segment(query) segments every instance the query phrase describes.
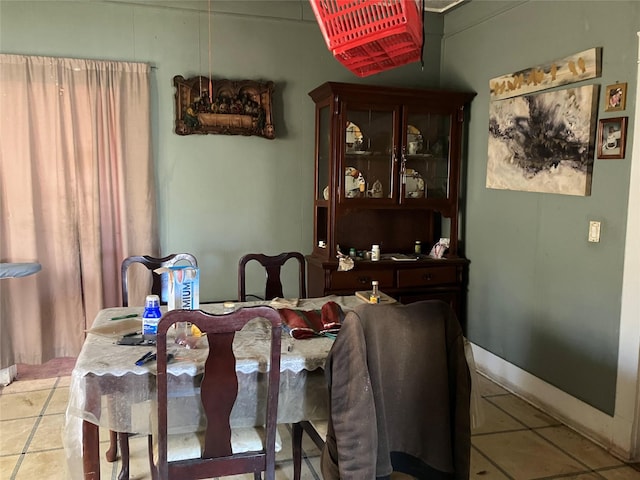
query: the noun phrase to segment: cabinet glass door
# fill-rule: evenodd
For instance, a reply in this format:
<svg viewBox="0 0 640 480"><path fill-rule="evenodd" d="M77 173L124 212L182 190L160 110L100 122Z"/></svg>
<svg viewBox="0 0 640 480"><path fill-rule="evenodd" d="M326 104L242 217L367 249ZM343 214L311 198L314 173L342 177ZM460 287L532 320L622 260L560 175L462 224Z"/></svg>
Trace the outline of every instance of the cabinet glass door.
<svg viewBox="0 0 640 480"><path fill-rule="evenodd" d="M403 188L402 195L404 199L445 199L449 197L450 187L450 138L451 116L447 114L427 114L409 113L406 118L406 124L403 151L403 173L402 178Z"/></svg>
<svg viewBox="0 0 640 480"><path fill-rule="evenodd" d="M331 136L330 125L330 110L328 106L324 106L318 109L317 116L317 144L316 175L317 179L316 194L316 200L328 200L329 195L330 161Z"/></svg>
<svg viewBox="0 0 640 480"><path fill-rule="evenodd" d="M314 253L322 256L330 254L327 248L330 232L329 219L329 201L331 189L330 183L331 165L331 114L329 106L318 105L316 116L316 122L317 126L316 133L316 190L315 194L316 200L314 203L315 212L314 237Z"/></svg>
<svg viewBox="0 0 640 480"><path fill-rule="evenodd" d="M360 200L370 202L379 202L393 198L395 187L393 180L394 174L394 120L397 111L387 109L359 108L350 105L347 109L345 114L344 155L343 160L344 176L341 191L342 200L351 201Z"/></svg>

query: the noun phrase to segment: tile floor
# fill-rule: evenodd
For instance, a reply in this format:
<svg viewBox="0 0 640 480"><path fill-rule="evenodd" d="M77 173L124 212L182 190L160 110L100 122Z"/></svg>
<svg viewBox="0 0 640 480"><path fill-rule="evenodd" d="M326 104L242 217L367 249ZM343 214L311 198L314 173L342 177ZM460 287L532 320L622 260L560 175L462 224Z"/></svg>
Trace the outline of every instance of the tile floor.
<svg viewBox="0 0 640 480"><path fill-rule="evenodd" d="M484 423L472 432L471 478L478 480L528 479L621 480L640 480L640 465L627 465L604 450L485 378L479 376ZM0 390L0 480L41 478L49 480L69 479L61 437L61 432L68 393L69 376L19 380ZM131 438L132 463L131 480L149 479L146 451L146 437ZM305 435L307 457L303 466L303 480L320 480L319 453ZM288 428L282 426L281 431L285 448L279 455L277 478L281 480L292 478L292 466ZM102 441L102 478L116 480L120 463L108 464L103 456L108 444ZM101 432L101 439L108 439L106 432ZM233 478L251 479L252 475Z"/></svg>

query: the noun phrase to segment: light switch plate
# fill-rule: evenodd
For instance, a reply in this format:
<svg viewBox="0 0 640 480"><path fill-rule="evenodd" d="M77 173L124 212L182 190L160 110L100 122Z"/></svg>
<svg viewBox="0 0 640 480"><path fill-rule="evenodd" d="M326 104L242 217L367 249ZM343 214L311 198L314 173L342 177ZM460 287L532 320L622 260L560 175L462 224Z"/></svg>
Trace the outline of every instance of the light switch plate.
<svg viewBox="0 0 640 480"><path fill-rule="evenodd" d="M598 221L590 221L589 226L588 241L596 243L600 241L600 235L601 223Z"/></svg>

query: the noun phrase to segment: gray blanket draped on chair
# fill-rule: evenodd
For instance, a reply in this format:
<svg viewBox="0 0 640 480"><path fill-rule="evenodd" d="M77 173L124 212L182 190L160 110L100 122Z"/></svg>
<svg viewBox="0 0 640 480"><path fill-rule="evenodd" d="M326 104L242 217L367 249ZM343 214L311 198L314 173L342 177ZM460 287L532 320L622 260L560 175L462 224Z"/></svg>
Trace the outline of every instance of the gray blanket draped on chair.
<svg viewBox="0 0 640 480"><path fill-rule="evenodd" d="M400 460L412 460L414 469L410 473L419 478L469 479L470 445L470 375L464 352L464 339L459 323L450 307L442 301L424 301L408 305L364 305L347 314L335 343L327 359L325 369L330 391L330 418L326 445L322 457L322 471L325 479L374 479L388 476Z"/></svg>

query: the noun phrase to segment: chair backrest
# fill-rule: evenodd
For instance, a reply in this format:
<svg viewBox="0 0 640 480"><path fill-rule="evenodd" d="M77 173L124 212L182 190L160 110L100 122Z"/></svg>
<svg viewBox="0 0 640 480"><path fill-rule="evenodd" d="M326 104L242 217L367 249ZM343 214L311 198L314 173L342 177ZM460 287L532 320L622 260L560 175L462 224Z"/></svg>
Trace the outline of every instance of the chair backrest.
<svg viewBox="0 0 640 480"><path fill-rule="evenodd" d="M282 266L290 259L294 259L298 261L299 265L299 298L306 298L306 269L304 256L298 252L286 252L273 256L257 253L248 254L244 256L239 260L238 271L238 297L239 301L246 301L246 264L250 261L254 260L260 263L266 269L266 283L264 300L270 300L277 297L283 297L283 287L280 275Z"/></svg>
<svg viewBox="0 0 640 480"><path fill-rule="evenodd" d="M378 305L362 304L347 314L325 363L325 373L329 390L330 416L322 467L324 479L340 478L334 472L358 471L362 478L376 478L391 470L406 472L417 478L447 478L452 468L455 473L450 478L469 478L470 443L470 374L464 351L464 339L460 325L450 305L438 300L426 300L405 305L398 304Z"/></svg>
<svg viewBox="0 0 640 480"><path fill-rule="evenodd" d="M230 314L220 315L209 314L200 310L173 310L164 315L158 324L157 345L158 450L157 467L160 479L177 479L208 478L249 472L266 471L266 479L275 479L275 468L277 416L280 376L281 334L281 320L277 311L267 306L242 308ZM201 387L201 402L207 419L204 446L201 458L167 462L168 393L167 380L167 331L176 322L190 322L206 333L209 346ZM252 319L261 318L270 322L271 334L266 409L266 439L263 451L232 454L230 416L238 392L238 385L236 373L236 361L233 351L233 342L236 332L240 330Z"/></svg>
<svg viewBox="0 0 640 480"><path fill-rule="evenodd" d="M169 255L161 258L157 258L146 255L142 256L131 256L124 259L121 266L122 306L126 307L129 306L129 295L128 270L131 265L137 263L146 267L152 274L152 285L150 293L155 294L161 297L162 291L161 276L153 272L157 268L173 266L180 263L189 264L190 266L197 267L197 261L194 255L187 253L179 253Z"/></svg>

